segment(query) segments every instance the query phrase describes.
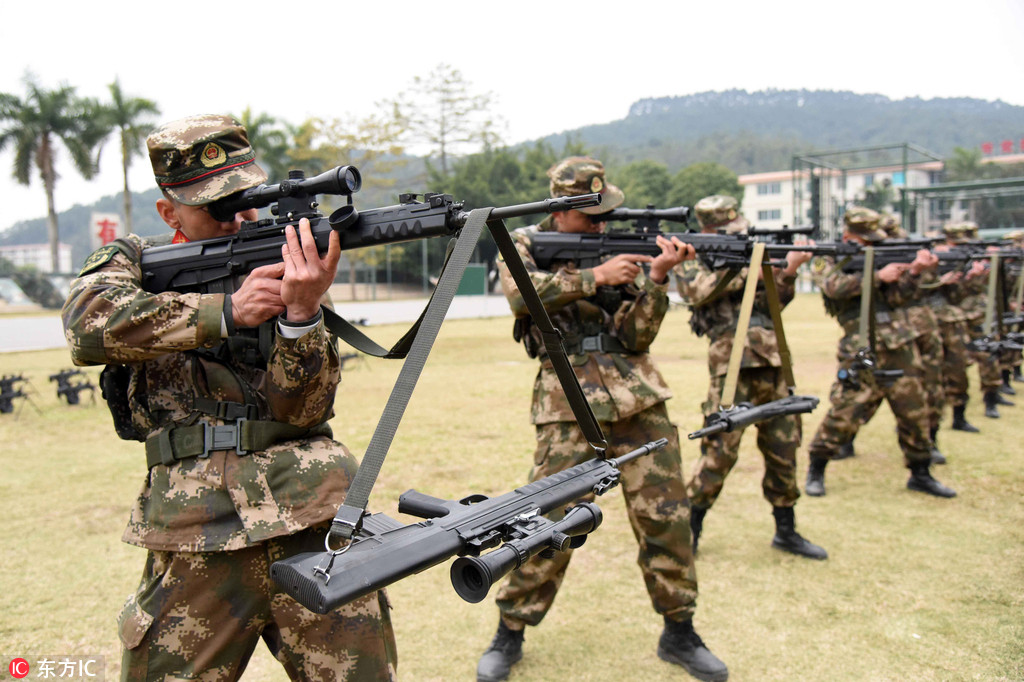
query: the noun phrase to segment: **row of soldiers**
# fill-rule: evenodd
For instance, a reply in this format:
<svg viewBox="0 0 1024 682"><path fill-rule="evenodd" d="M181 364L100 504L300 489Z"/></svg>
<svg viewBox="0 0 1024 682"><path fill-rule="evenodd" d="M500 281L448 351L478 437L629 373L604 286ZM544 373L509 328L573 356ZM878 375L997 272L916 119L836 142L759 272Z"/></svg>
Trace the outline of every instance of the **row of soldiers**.
<svg viewBox="0 0 1024 682"><path fill-rule="evenodd" d="M968 398L967 366L977 364L986 417L999 418L998 405L1012 405L1002 394L1015 392L1010 382L1011 374L1020 378L1020 353L976 346L989 332L982 325L988 303L989 264L983 259L974 260L966 270L954 270L940 275L936 273L937 257L931 249L921 248L911 263L890 263L877 271L874 292L874 349L878 365L890 370L902 370L903 376L891 381L857 381L847 372L837 379L831 390L831 407L810 444L806 492L813 496L825 496L825 470L829 461L854 456L853 440L860 427L871 419L884 398L896 416L898 440L911 475L906 487L941 497L954 497L955 491L937 482L928 472L931 464L946 464L946 458L938 447L937 436L946 404L952 409L951 429L969 432L980 431L964 417ZM868 341L860 337L861 273L845 273L829 258L817 258L812 265L814 280L821 290L829 313L836 317L845 332L839 346L839 367L850 367ZM844 239L875 246L906 238L897 220L860 206L846 211ZM972 222L956 222L943 227L944 242L935 246L934 251L947 251L978 239L978 227ZM1008 235L1012 243L1019 244L1023 232Z"/></svg>

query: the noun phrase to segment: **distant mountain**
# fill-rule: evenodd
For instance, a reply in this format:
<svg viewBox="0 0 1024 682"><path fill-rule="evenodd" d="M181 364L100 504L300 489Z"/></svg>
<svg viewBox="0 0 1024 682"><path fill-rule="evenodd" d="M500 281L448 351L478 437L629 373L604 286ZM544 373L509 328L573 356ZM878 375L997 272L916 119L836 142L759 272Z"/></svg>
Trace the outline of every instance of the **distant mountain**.
<svg viewBox="0 0 1024 682"><path fill-rule="evenodd" d="M881 95L846 92L797 90L748 92L741 89L673 97L642 99L633 104L625 118L605 124L589 126L542 138L557 149L568 139L579 140L612 165L643 159L662 161L673 171L699 161L716 161L739 173L790 169L794 153L911 143L945 157L956 147L977 148L982 142L1009 139L1019 142L1024 136L1024 107L969 98L893 100Z"/></svg>

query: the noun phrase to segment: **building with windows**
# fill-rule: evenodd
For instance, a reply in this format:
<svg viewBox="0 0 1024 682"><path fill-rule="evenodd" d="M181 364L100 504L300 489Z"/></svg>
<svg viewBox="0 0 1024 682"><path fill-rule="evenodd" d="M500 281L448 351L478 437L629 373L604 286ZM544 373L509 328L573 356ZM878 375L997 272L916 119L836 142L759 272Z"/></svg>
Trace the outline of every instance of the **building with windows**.
<svg viewBox="0 0 1024 682"><path fill-rule="evenodd" d="M23 244L21 245L8 245L0 246L0 258L4 258L17 267L29 265L34 267L41 273L52 273L52 262L49 244ZM72 273L72 246L61 242L58 246L58 261L60 273Z"/></svg>
<svg viewBox="0 0 1024 682"><path fill-rule="evenodd" d="M745 189L740 212L757 227L774 228L811 224L813 214L818 213L823 237L832 238L841 232L842 218L847 208L861 203L869 192L879 192L889 197L888 211L902 216L904 225L913 233L920 234L938 230L948 220L963 220L971 218L969 200L953 198L928 198L924 192L919 200L913 190L943 183L944 163L935 159L914 163L881 166L848 170L820 167L739 175L738 181ZM1024 153L985 157L983 162L1004 163L1024 163ZM907 196L906 206L900 201Z"/></svg>

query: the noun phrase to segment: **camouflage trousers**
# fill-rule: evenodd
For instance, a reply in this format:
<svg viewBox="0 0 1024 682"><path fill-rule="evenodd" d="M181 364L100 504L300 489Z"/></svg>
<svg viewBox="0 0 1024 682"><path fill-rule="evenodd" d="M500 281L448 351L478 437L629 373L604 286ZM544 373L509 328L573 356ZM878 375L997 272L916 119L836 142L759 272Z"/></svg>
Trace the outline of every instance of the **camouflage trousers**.
<svg viewBox="0 0 1024 682"><path fill-rule="evenodd" d="M301 552L322 550L326 525L236 551L196 553L150 551L139 588L126 603L118 622L123 648L121 678L126 681L153 680L238 680L261 637L292 680L376 681L396 679L397 656L386 594L382 592L361 598L326 615L315 614L278 589L270 577L270 563Z"/></svg>
<svg viewBox="0 0 1024 682"><path fill-rule="evenodd" d="M944 386L943 369L945 354L942 336L937 325L933 328L924 329L915 341L921 361L922 370L918 378L925 389L929 428L939 428L945 403L945 391L939 388Z"/></svg>
<svg viewBox="0 0 1024 682"><path fill-rule="evenodd" d="M764 458L765 468L762 487L765 499L774 507L792 507L800 495L796 475L796 458L801 439L801 421L799 415L787 415L756 424L757 444ZM696 463L686 488L692 505L707 509L711 508L723 488L725 479L737 461L743 430L706 436L701 443L701 456ZM740 369L734 402L750 402L757 405L788 396L788 391L780 368L775 367ZM703 406L704 416L714 413L720 405L725 376L712 377L707 400Z"/></svg>
<svg viewBox="0 0 1024 682"><path fill-rule="evenodd" d="M874 416L883 399L887 401L896 419L898 440L907 466L915 462L930 461L931 440L928 431L928 407L925 389L919 378L922 372L920 357L915 343L909 343L897 349L877 348L878 365L884 369L902 369L906 373L890 386L879 387L872 378L861 381L859 387L837 380L830 390L830 408L820 425L808 450L812 458L829 459L838 453L839 447L853 438L861 427Z"/></svg>
<svg viewBox="0 0 1024 682"><path fill-rule="evenodd" d="M647 442L662 438L670 440L665 448L623 465L620 486L624 495L628 517L639 546L638 562L655 611L676 620L691 619L695 606L697 587L689 524L689 506L682 478L678 434L662 402L632 417L601 425L609 444L608 457L619 456ZM557 553L550 559L536 557L514 572L499 591L496 600L506 625L513 629L539 624L550 608L561 584L572 555L571 551ZM559 472L592 458L594 453L574 421L537 425L537 447L530 481ZM548 515L552 519L562 518L560 512Z"/></svg>
<svg viewBox="0 0 1024 682"><path fill-rule="evenodd" d="M991 390L998 389L1002 382L1001 375L999 357L998 353L979 352L969 351L970 360L977 365L980 381L980 388L983 393ZM982 320L976 320L968 323L968 333L971 340L982 338L984 334L982 327Z"/></svg>
<svg viewBox="0 0 1024 682"><path fill-rule="evenodd" d="M959 407L966 404L968 397L968 380L967 376L968 354L966 344L969 339L965 323L960 322L940 322L939 326L943 347L942 377L946 402L953 407Z"/></svg>

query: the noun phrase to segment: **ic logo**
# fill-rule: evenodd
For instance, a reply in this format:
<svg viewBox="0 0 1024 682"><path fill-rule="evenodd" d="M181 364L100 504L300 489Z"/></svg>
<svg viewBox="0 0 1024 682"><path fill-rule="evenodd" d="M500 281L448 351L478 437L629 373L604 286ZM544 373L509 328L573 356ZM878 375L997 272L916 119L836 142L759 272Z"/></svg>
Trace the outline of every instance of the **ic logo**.
<svg viewBox="0 0 1024 682"><path fill-rule="evenodd" d="M13 677L18 679L25 678L30 672L29 662L22 658L14 658L9 664L9 672Z"/></svg>

